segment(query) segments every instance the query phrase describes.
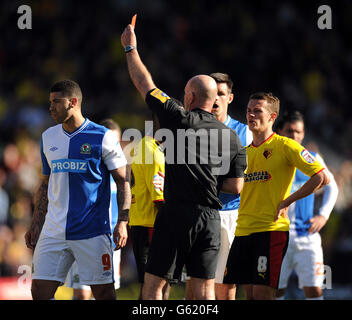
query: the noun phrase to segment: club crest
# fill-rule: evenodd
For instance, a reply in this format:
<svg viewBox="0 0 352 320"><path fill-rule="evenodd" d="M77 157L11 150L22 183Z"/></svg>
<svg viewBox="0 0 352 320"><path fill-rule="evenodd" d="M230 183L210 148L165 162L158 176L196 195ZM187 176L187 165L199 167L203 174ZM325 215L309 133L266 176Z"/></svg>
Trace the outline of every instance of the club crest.
<svg viewBox="0 0 352 320"><path fill-rule="evenodd" d="M91 145L88 143L83 144L80 148L80 153L83 154L91 154Z"/></svg>
<svg viewBox="0 0 352 320"><path fill-rule="evenodd" d="M272 149L265 149L263 153L263 156L267 159L271 157L272 153Z"/></svg>

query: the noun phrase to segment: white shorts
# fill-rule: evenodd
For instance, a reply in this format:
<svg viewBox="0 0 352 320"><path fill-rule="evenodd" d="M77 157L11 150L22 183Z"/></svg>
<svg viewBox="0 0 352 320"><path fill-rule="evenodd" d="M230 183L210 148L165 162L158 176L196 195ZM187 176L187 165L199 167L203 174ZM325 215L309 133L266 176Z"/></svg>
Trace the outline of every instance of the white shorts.
<svg viewBox="0 0 352 320"><path fill-rule="evenodd" d="M279 285L279 289L286 288L290 276L293 270L297 273L299 281L299 288L308 287L322 287L325 279L323 260L323 252L321 244L321 238L319 233L316 233L305 236L295 236L290 233L287 251L282 264Z"/></svg>
<svg viewBox="0 0 352 320"><path fill-rule="evenodd" d="M237 224L238 210L230 210L226 211L219 211L220 216L221 220L221 242L216 272L215 279L215 283L223 283L224 274L229 253L232 243L235 237L235 232Z"/></svg>
<svg viewBox="0 0 352 320"><path fill-rule="evenodd" d="M90 286L84 285L80 283L80 278L78 268L78 266L76 262L74 262L68 273L65 283L67 287L75 289L88 290L90 290ZM117 250L113 252L113 262L114 278L115 282L114 284L115 290L119 289L120 287L120 270L121 254L121 250Z"/></svg>
<svg viewBox="0 0 352 320"><path fill-rule="evenodd" d="M114 278L112 256L112 243L109 235L100 235L92 238L80 240L68 240L52 238L46 236L42 233L35 248L33 258L33 266L32 279L60 281L60 285L64 283L68 272L74 261L76 260L80 276L80 283L86 285L92 285L114 283Z"/></svg>

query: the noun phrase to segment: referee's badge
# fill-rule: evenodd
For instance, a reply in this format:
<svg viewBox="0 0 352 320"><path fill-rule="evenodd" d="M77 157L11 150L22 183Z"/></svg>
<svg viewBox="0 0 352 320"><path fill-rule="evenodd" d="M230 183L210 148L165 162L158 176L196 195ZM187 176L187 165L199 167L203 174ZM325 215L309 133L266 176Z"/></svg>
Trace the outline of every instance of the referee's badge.
<svg viewBox="0 0 352 320"><path fill-rule="evenodd" d="M154 89L156 90L153 90L150 94L154 97L159 100L163 103L165 103L168 99L169 101L170 97L159 89Z"/></svg>

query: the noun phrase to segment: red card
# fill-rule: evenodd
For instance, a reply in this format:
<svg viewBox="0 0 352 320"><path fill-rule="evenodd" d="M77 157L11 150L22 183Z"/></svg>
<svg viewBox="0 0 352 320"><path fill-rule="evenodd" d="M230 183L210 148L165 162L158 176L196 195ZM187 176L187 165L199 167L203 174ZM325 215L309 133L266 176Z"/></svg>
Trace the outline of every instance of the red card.
<svg viewBox="0 0 352 320"><path fill-rule="evenodd" d="M137 18L137 14L136 14L132 17L131 24L133 28L135 28L136 18Z"/></svg>

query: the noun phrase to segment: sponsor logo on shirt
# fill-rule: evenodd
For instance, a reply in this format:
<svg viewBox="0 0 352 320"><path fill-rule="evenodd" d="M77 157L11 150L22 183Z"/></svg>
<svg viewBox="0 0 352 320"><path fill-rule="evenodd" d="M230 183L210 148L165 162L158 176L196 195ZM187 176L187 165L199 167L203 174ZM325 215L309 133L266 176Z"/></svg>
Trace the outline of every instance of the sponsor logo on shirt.
<svg viewBox="0 0 352 320"><path fill-rule="evenodd" d="M301 155L303 159L307 162L311 164L315 162L315 158L307 149L303 149L305 150L302 150Z"/></svg>
<svg viewBox="0 0 352 320"><path fill-rule="evenodd" d="M70 159L59 159L57 160L53 160L51 163L51 167L52 173L67 172L79 173L83 173L87 172L88 166L88 161L84 160Z"/></svg>
<svg viewBox="0 0 352 320"><path fill-rule="evenodd" d="M244 182L262 181L265 182L271 179L271 175L266 171L258 171L260 172L256 172L244 174Z"/></svg>
<svg viewBox="0 0 352 320"><path fill-rule="evenodd" d="M49 149L49 150L53 152L57 150L58 150L58 148L54 146Z"/></svg>

